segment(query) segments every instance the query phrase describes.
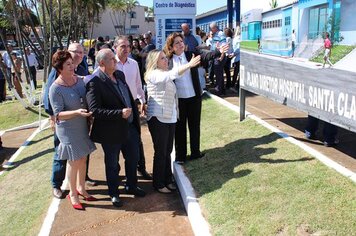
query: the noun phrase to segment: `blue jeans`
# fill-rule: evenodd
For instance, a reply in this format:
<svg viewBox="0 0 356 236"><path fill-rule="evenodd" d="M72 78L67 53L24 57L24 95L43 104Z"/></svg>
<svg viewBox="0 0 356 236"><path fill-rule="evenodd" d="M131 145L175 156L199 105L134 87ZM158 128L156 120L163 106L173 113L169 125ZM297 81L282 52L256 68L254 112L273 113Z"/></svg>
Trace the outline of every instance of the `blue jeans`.
<svg viewBox="0 0 356 236"><path fill-rule="evenodd" d="M118 160L120 151L122 151L123 156L125 160L126 184L127 187L132 188L136 188L137 184L137 173L136 171L139 158L139 134L136 128L133 124L129 124L128 136L125 143L115 144L101 144L104 152L106 178L108 187L108 192L110 196L115 196L120 194L118 189L119 185L119 175L118 177L119 167Z"/></svg>
<svg viewBox="0 0 356 236"><path fill-rule="evenodd" d="M57 152L60 142L55 132L54 135L54 146L55 150L53 159L52 174L51 180L52 186L53 188L57 188L59 189L62 185L65 178L67 160L59 160L59 157Z"/></svg>

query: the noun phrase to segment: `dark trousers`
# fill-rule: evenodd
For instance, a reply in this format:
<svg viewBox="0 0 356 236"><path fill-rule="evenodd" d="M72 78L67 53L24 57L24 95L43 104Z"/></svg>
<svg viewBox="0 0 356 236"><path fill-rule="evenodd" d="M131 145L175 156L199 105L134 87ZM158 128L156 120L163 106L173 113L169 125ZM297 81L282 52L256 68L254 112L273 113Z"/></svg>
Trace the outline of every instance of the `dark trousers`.
<svg viewBox="0 0 356 236"><path fill-rule="evenodd" d="M139 145L139 159L138 163L137 168L139 171L143 171L146 170L145 159L143 144L141 137L140 136Z"/></svg>
<svg viewBox="0 0 356 236"><path fill-rule="evenodd" d="M51 183L53 188L57 188L59 189L62 185L65 178L67 160L59 160L58 152L57 152L60 142L55 132L54 134L54 148L55 148L53 160L52 171Z"/></svg>
<svg viewBox="0 0 356 236"><path fill-rule="evenodd" d="M327 122L324 122L323 130L323 134L324 140L325 141L329 143L333 143L337 134L337 127L334 125ZM308 120L306 128L306 131L310 132L314 136L318 128L319 123L319 119L311 116L308 116Z"/></svg>
<svg viewBox="0 0 356 236"><path fill-rule="evenodd" d="M118 175L119 169L118 158L121 150L125 161L125 170L127 179L126 184L129 188L136 188L137 184L137 174L136 170L139 157L139 134L136 128L133 124L129 124L129 127L127 139L125 143L117 144L102 144L104 152L106 180L108 185L108 192L110 196L114 196L120 194L118 189L119 185L119 180Z"/></svg>
<svg viewBox="0 0 356 236"><path fill-rule="evenodd" d="M234 62L233 65L234 69L232 81L232 87L235 87L235 83L236 85L236 89L238 90L240 86L240 80L237 80L237 76L239 75L240 69L240 61L236 62Z"/></svg>
<svg viewBox="0 0 356 236"><path fill-rule="evenodd" d="M231 65L231 58L226 58L226 61L224 65L224 71L226 75L226 87L227 89L231 87L231 71L230 73Z"/></svg>
<svg viewBox="0 0 356 236"><path fill-rule="evenodd" d="M224 59L220 61L221 60L215 59L214 60L214 72L216 79L216 83L218 90L219 94L221 94L225 93L224 80L224 67L226 59L224 56Z"/></svg>
<svg viewBox="0 0 356 236"><path fill-rule="evenodd" d="M214 80L215 82L214 77L214 60L210 60L209 63L208 67L209 79L212 84L214 84Z"/></svg>
<svg viewBox="0 0 356 236"><path fill-rule="evenodd" d="M31 75L31 79L33 80L35 90L37 87L36 73L37 74L36 68L35 66L31 66L30 68L29 66L29 70Z"/></svg>
<svg viewBox="0 0 356 236"><path fill-rule="evenodd" d="M0 79L0 102L5 101L6 97L5 96L5 88L6 90L5 85L5 79Z"/></svg>
<svg viewBox="0 0 356 236"><path fill-rule="evenodd" d="M8 85L8 89L11 90L13 88L12 77L11 68L6 68L7 80Z"/></svg>
<svg viewBox="0 0 356 236"><path fill-rule="evenodd" d="M200 127L201 111L202 101L200 96L196 96L191 98L179 98L179 118L176 125L175 139L176 157L175 161L185 161L187 154L187 121L188 125L190 137L190 141L191 157L195 158L200 156Z"/></svg>
<svg viewBox="0 0 356 236"><path fill-rule="evenodd" d="M173 143L175 132L175 123L163 123L159 121L156 117L152 117L148 122L149 129L152 139L154 147L153 177L153 186L158 189L164 187L172 182L171 156L171 153L173 149Z"/></svg>

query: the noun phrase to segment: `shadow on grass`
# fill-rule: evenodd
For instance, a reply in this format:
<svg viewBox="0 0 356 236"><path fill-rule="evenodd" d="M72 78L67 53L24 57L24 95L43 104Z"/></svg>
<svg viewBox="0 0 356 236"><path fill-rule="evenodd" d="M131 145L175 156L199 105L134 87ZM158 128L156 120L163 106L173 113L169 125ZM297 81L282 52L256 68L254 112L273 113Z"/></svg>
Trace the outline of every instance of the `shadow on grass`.
<svg viewBox="0 0 356 236"><path fill-rule="evenodd" d="M53 152L53 148L50 148L43 151L39 152L34 155L29 156L19 161L12 162L8 162L7 164L8 168L5 169L8 171L10 171L15 169L21 165L22 165L31 161L37 158L41 157L45 155Z"/></svg>
<svg viewBox="0 0 356 236"><path fill-rule="evenodd" d="M28 146L31 145L38 143L47 139L53 137L53 133L50 134L37 140L28 142Z"/></svg>
<svg viewBox="0 0 356 236"><path fill-rule="evenodd" d="M191 161L186 167L194 186L198 191L200 195L202 195L219 189L228 181L235 178L241 178L245 176L250 175L253 171L249 169L245 169L237 171L234 171L235 168L244 164L251 163L262 164L260 163L273 164L279 164L296 162L309 161L314 159L312 158L305 157L297 159L292 159L282 158L270 155L277 152L277 148L271 147L260 147L273 142L281 138L281 137L273 133L271 134L256 138L240 139L221 147L205 150L207 156L202 159Z"/></svg>
<svg viewBox="0 0 356 236"><path fill-rule="evenodd" d="M38 109L35 109L31 107L29 107L25 109L37 115L39 114L39 113ZM43 112L41 112L41 115L44 117L48 118L49 117L47 113Z"/></svg>

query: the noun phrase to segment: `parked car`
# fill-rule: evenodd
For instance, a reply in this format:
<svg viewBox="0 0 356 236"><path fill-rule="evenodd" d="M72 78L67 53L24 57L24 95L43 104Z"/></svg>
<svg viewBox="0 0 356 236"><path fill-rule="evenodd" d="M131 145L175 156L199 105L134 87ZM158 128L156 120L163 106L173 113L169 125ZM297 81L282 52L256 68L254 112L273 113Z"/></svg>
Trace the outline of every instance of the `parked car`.
<svg viewBox="0 0 356 236"><path fill-rule="evenodd" d="M17 47L17 45L16 41L12 40L7 40L7 44L9 44L13 47Z"/></svg>

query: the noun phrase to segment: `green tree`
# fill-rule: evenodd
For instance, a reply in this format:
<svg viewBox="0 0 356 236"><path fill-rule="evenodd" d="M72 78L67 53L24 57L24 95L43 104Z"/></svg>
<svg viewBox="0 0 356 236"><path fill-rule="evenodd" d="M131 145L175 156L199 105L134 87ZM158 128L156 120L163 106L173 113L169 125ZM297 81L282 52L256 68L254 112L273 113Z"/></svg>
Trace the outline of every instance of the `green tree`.
<svg viewBox="0 0 356 236"><path fill-rule="evenodd" d="M109 5L112 10L113 10L113 14L110 15L114 27L117 34L126 34L126 23L127 15L130 14L129 18L130 22L130 29L131 27L131 22L132 18L130 13L131 13L134 8L139 5L139 2L135 0L109 0Z"/></svg>

